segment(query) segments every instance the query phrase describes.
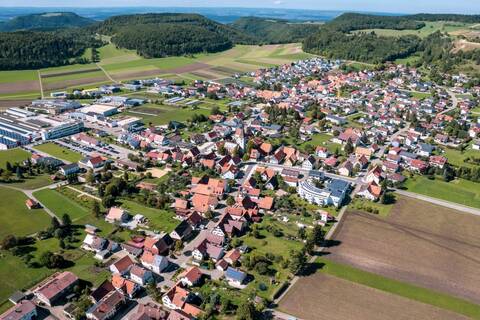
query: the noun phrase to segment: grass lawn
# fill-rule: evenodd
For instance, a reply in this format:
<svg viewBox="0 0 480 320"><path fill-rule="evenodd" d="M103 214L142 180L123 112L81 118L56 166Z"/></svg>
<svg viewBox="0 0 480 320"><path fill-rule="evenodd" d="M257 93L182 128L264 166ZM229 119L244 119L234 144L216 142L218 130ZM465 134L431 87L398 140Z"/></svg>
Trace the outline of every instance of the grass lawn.
<svg viewBox="0 0 480 320"><path fill-rule="evenodd" d="M34 193L34 196L45 206L54 212L58 217L62 217L64 213L68 213L73 222L75 222L84 217L90 214L89 210L83 207L77 203L73 201L64 195L60 193L55 190L49 189L44 189Z"/></svg>
<svg viewBox="0 0 480 320"><path fill-rule="evenodd" d="M13 149L6 150L4 151L0 151L0 168L5 168L6 163L8 160L11 164L15 163L19 163L24 161L31 157L31 153L19 148L15 148Z"/></svg>
<svg viewBox="0 0 480 320"><path fill-rule="evenodd" d="M146 104L144 106L132 109L128 111L121 114L126 115L137 117L141 117L146 125L151 122L154 125L160 125L167 124L173 120L181 122L191 119L194 114L202 114L206 116L210 115L210 109L194 109L163 105Z"/></svg>
<svg viewBox="0 0 480 320"><path fill-rule="evenodd" d="M463 179L459 179L449 182L445 182L441 180L430 180L423 176L416 176L413 178L409 178L405 183L405 187L407 187L408 191L456 203L477 208L480 208L480 184Z"/></svg>
<svg viewBox="0 0 480 320"><path fill-rule="evenodd" d="M39 149L38 150L49 154L54 157L59 158L59 159L71 162L77 162L83 158L82 154L79 153L58 145L52 142L47 142L49 143L42 144L35 147L35 149Z"/></svg>
<svg viewBox="0 0 480 320"><path fill-rule="evenodd" d="M24 178L20 180L8 183L9 186L11 186L27 190L31 190L47 186L53 183L53 182L48 174L44 174L33 176L29 176L25 174L24 173ZM16 179L15 176L11 179Z"/></svg>
<svg viewBox="0 0 480 320"><path fill-rule="evenodd" d="M438 307L462 314L475 319L480 319L480 306L464 300L428 289L423 288L413 285L380 276L373 273L366 272L346 265L333 262L326 259L319 258L316 262L322 265L320 271L343 279L371 287L380 290Z"/></svg>
<svg viewBox="0 0 480 320"><path fill-rule="evenodd" d="M0 222L1 227L0 230L0 239L9 234L12 234L22 236L28 235L44 229L49 225L51 219L45 211L41 209L35 209L31 210L27 209L25 202L27 198L22 192L4 187L0 187L0 191L2 195L0 198Z"/></svg>
<svg viewBox="0 0 480 320"><path fill-rule="evenodd" d="M456 149L448 148L444 148L445 153L443 155L448 158L448 162L453 165L459 167L463 166L464 167L468 167L473 168L478 166L475 165L464 161L467 157L474 158L472 157L480 158L480 151L478 150L474 150L471 148L471 144L469 144L469 145L463 152Z"/></svg>
<svg viewBox="0 0 480 320"><path fill-rule="evenodd" d="M357 210L368 213L369 212L365 209L369 207L378 210L378 216L385 217L389 215L391 210L394 206L394 204L382 204L379 202L375 202L367 200L363 198L354 198L350 204L349 203L349 208L352 209Z"/></svg>
<svg viewBox="0 0 480 320"><path fill-rule="evenodd" d="M157 209L146 207L140 204L133 201L127 200L122 200L121 207L127 210L133 215L138 214L142 214L149 220L149 224L152 229L167 232L171 232L181 221L174 219L175 213L169 211Z"/></svg>

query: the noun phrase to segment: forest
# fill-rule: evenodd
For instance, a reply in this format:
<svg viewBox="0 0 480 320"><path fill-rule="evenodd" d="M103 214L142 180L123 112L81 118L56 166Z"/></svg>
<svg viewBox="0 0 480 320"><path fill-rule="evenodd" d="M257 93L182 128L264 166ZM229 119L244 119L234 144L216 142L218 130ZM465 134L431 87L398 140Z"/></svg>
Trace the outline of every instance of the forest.
<svg viewBox="0 0 480 320"><path fill-rule="evenodd" d="M163 23L154 25L136 25L122 30L111 39L118 46L129 49L136 50L136 52L146 58L152 58L190 54L205 52L216 52L226 50L232 47L232 42L226 37L222 35L198 26L192 26Z"/></svg>
<svg viewBox="0 0 480 320"><path fill-rule="evenodd" d="M419 21L412 19L408 16L385 16L350 13L344 13L325 25L332 29L343 32L347 32L364 29L385 29L404 30L409 29L416 30L425 26L424 22Z"/></svg>
<svg viewBox="0 0 480 320"><path fill-rule="evenodd" d="M300 42L309 35L319 31L321 24L309 23L291 23L287 20L271 19L252 17L245 17L237 20L233 23L230 26L243 32L248 35L257 39L259 43L270 44L287 43Z"/></svg>
<svg viewBox="0 0 480 320"><path fill-rule="evenodd" d="M373 63L380 63L406 57L416 52L420 44L421 40L417 36L387 37L380 37L373 33L348 34L326 28L321 31L305 39L303 46L304 51L332 58L350 60Z"/></svg>
<svg viewBox="0 0 480 320"><path fill-rule="evenodd" d="M0 70L32 69L69 64L74 62L79 63L87 62L79 58L88 47L97 47L101 45L100 41L82 31L73 29L64 31L46 32L25 31L13 32L4 32L0 33Z"/></svg>

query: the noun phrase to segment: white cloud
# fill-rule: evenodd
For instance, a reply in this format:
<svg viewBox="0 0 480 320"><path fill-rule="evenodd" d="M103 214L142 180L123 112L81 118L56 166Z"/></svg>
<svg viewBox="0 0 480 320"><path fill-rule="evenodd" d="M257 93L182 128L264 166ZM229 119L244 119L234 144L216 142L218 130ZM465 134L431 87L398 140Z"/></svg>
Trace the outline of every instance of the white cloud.
<svg viewBox="0 0 480 320"><path fill-rule="evenodd" d="M276 5L280 5L284 3L284 1L279 0L275 0L274 3Z"/></svg>

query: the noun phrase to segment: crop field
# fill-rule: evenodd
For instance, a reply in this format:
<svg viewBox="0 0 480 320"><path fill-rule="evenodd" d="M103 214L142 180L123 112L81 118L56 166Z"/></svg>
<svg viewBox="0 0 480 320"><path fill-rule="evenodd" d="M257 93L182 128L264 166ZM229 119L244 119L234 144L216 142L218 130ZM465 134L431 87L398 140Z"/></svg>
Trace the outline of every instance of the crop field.
<svg viewBox="0 0 480 320"><path fill-rule="evenodd" d="M2 226L0 229L0 239L9 234L14 234L18 236L25 236L42 230L48 226L50 222L50 218L44 210L40 209L28 210L24 202L28 199L22 192L5 187L0 187L0 191L2 195L0 198L0 223Z"/></svg>
<svg viewBox="0 0 480 320"><path fill-rule="evenodd" d="M362 270L400 281L446 294L480 304L480 245L480 235L477 230L480 226L480 217L475 216L409 198L399 197L389 216L384 218L355 211L348 211L334 238L339 242L337 246L329 248L328 260L349 265Z"/></svg>
<svg viewBox="0 0 480 320"><path fill-rule="evenodd" d="M307 58L312 56L301 51L301 44L291 44L256 46L240 45L223 52L211 54L200 54L193 56L186 56L146 59L137 55L135 51L117 48L111 43L99 49L100 60L98 64L80 64L46 68L40 70L12 71L0 71L0 99L36 99L40 94L40 81L42 81L43 89L46 94L58 90L70 90L74 88L93 88L102 84L111 83L110 77L116 81L124 81L157 76L168 78L166 74L179 80L212 79L220 79L227 78L236 73L241 73L253 71L261 67L269 67Z"/></svg>
<svg viewBox="0 0 480 320"><path fill-rule="evenodd" d="M418 30L404 30L382 29L366 29L355 31L356 32L364 32L368 33L374 31L377 35L384 36L395 36L412 35L416 35L423 38L437 31L445 32L450 33L454 35L460 32L467 31L471 25L466 23L452 22L439 21L437 22L425 22L426 26Z"/></svg>
<svg viewBox="0 0 480 320"><path fill-rule="evenodd" d="M467 319L467 317L429 305L343 279L321 272L317 272L312 275L301 278L279 303L279 310L307 320L335 319L340 320L367 320L400 319Z"/></svg>

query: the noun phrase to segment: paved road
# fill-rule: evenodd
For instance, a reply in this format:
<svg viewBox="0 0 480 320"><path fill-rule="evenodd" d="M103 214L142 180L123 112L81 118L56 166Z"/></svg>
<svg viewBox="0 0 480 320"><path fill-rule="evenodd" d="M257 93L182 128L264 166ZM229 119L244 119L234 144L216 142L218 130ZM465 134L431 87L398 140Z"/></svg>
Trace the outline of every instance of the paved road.
<svg viewBox="0 0 480 320"><path fill-rule="evenodd" d="M401 195L420 200L428 202L434 204L449 208L459 211L471 214L480 216L480 209L478 209L471 207L451 202L419 194L397 189L396 188L395 192Z"/></svg>

